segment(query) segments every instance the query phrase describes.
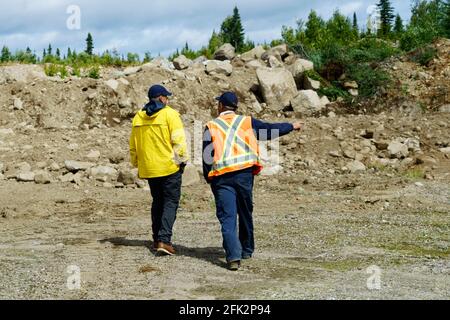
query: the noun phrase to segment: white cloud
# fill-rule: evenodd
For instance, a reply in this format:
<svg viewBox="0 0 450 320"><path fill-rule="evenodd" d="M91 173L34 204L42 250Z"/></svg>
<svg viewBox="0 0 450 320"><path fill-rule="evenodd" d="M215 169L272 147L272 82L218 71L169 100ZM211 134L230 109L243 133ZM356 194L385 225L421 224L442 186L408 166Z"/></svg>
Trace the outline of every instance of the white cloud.
<svg viewBox="0 0 450 320"><path fill-rule="evenodd" d="M155 56L159 51L163 54L172 52L177 48L182 48L187 41L192 48L197 49L206 44L213 30L218 31L225 17L232 14L233 6L238 5L247 37L256 42L269 41L280 37L282 25L295 26L296 19L306 19L310 10L314 9L327 20L336 8L346 15L350 15L357 11L359 21L365 21L366 17L365 9L370 5L376 3L376 0L362 0L358 1L340 0L311 1L307 0L236 0L232 2L226 1L196 0L154 0L150 1L132 0L123 1L119 0L76 0L49 0L45 1L25 0L14 1L0 0L0 22L0 46L7 45L13 50L29 46L39 52L51 42L54 48L75 48L79 51L84 49L86 35L89 31L93 34L96 51L101 51L115 47L123 53L133 52L143 53L150 50ZM66 21L69 16L66 11L67 7L73 4L80 6L82 15L81 30L67 30ZM407 20L409 16L409 1L393 0L393 4Z"/></svg>
<svg viewBox="0 0 450 320"><path fill-rule="evenodd" d="M355 1L357 2L352 2L345 4L340 7L340 11L345 15L350 15L362 8L364 4L363 3L362 1Z"/></svg>

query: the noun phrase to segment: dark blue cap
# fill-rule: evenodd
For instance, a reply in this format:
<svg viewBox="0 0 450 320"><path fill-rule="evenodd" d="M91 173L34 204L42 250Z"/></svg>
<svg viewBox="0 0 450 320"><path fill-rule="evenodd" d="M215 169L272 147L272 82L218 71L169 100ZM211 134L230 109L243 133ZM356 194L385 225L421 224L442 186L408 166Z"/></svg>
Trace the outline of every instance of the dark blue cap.
<svg viewBox="0 0 450 320"><path fill-rule="evenodd" d="M172 93L170 92L164 87L160 85L153 85L149 90L148 95L149 99L154 99L160 97L158 96L163 96L167 97L172 96Z"/></svg>
<svg viewBox="0 0 450 320"><path fill-rule="evenodd" d="M237 109L238 107L238 98L236 94L232 92L226 92L221 96L216 98L216 100L217 100L225 106L231 107Z"/></svg>

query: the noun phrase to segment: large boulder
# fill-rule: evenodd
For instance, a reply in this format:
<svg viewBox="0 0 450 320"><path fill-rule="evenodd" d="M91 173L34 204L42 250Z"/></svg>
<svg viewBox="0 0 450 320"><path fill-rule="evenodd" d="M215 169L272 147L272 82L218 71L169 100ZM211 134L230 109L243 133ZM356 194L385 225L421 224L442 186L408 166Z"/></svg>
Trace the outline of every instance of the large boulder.
<svg viewBox="0 0 450 320"><path fill-rule="evenodd" d="M206 62L207 61L208 61L207 57L203 56L200 56L193 60L193 64L202 64Z"/></svg>
<svg viewBox="0 0 450 320"><path fill-rule="evenodd" d="M147 70L155 68L160 68L169 71L171 71L175 69L175 67L172 62L170 62L167 58L159 56L160 57L157 57L150 62L148 63L143 65L142 68L145 70Z"/></svg>
<svg viewBox="0 0 450 320"><path fill-rule="evenodd" d="M248 68L252 69L256 69L261 68L266 66L259 60L252 60L248 62L244 65Z"/></svg>
<svg viewBox="0 0 450 320"><path fill-rule="evenodd" d="M181 55L172 61L176 69L179 70L184 70L189 68L193 63L193 61L187 58L183 55Z"/></svg>
<svg viewBox="0 0 450 320"><path fill-rule="evenodd" d="M290 102L298 93L295 81L291 73L283 68L258 68L256 71L262 94L265 101L272 110L278 111L290 105Z"/></svg>
<svg viewBox="0 0 450 320"><path fill-rule="evenodd" d="M231 61L229 61L209 60L211 61L206 62L206 71L209 75L220 74L224 75L229 76L233 73L233 68L230 62Z"/></svg>
<svg viewBox="0 0 450 320"><path fill-rule="evenodd" d="M301 90L298 94L291 102L292 107L295 112L299 112L303 116L311 116L315 113L321 111L325 107L323 102L315 91L311 90Z"/></svg>
<svg viewBox="0 0 450 320"><path fill-rule="evenodd" d="M235 48L231 45L231 44L227 43L223 45L214 53L214 59L217 60L223 61L227 60L231 60L235 58L236 54Z"/></svg>
<svg viewBox="0 0 450 320"><path fill-rule="evenodd" d="M284 58L288 56L288 48L286 44L284 44L271 48L264 53L261 57L262 60L267 61L271 55L277 58L278 60L282 62Z"/></svg>
<svg viewBox="0 0 450 320"><path fill-rule="evenodd" d="M244 62L248 62L254 60L261 59L262 55L264 54L266 50L261 46L257 46L251 50L241 55L240 57Z"/></svg>
<svg viewBox="0 0 450 320"><path fill-rule="evenodd" d="M313 62L306 60L302 59L298 59L293 63L287 67L288 69L291 73L298 84L300 84L303 82L304 74L307 71L314 70L314 66Z"/></svg>

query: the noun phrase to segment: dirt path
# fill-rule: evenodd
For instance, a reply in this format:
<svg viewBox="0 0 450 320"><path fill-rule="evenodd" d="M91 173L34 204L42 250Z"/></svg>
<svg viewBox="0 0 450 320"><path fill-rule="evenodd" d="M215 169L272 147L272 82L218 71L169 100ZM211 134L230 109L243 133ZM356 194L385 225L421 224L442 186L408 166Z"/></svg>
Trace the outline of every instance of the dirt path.
<svg viewBox="0 0 450 320"><path fill-rule="evenodd" d="M150 198L148 191L140 189L109 189L90 187L75 189L70 185L56 184L46 186L5 182L0 185L0 230L2 237L0 244L0 299L311 299L450 299L450 189L448 183L426 182L420 188L411 181L389 189L377 188L387 181L366 181L374 187L368 190L365 183L350 190L332 188L316 191L313 185L302 187L288 183L271 188L267 179L258 179L255 198L256 208L255 216L257 251L254 259L245 262L241 271L234 273L225 270L219 226L213 212L210 192L206 184L193 190L185 189L182 205L176 225L174 242L179 252L176 257L156 257L151 253L149 208ZM67 289L68 266L78 266L81 272L81 290ZM368 290L367 281L373 274L366 273L371 265L380 269L381 290Z"/></svg>

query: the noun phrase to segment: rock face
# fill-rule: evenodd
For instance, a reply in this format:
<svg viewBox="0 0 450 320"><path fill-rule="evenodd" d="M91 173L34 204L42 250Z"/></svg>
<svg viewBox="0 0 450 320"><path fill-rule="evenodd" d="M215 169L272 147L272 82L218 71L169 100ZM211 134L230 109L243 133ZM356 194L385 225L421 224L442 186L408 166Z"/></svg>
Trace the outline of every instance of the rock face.
<svg viewBox="0 0 450 320"><path fill-rule="evenodd" d="M191 186L196 184L200 182L200 177L198 171L196 167L192 165L187 165L189 166L186 166L183 176L183 179L182 186L185 187Z"/></svg>
<svg viewBox="0 0 450 320"><path fill-rule="evenodd" d="M235 49L231 44L227 43L223 45L214 53L214 59L217 60L221 61L230 60L234 59L236 55Z"/></svg>
<svg viewBox="0 0 450 320"><path fill-rule="evenodd" d="M183 70L188 69L192 64L193 66L193 61L187 58L183 55L181 55L172 61L176 69L179 70Z"/></svg>
<svg viewBox="0 0 450 320"><path fill-rule="evenodd" d="M322 110L324 107L324 105L316 92L312 90L301 90L298 94L292 101L292 106L295 112L298 112L302 114L302 116L311 116L315 113Z"/></svg>
<svg viewBox="0 0 450 320"><path fill-rule="evenodd" d="M206 63L206 72L210 75L215 75L220 74L224 75L229 76L233 73L233 68L230 62L228 61L211 60Z"/></svg>
<svg viewBox="0 0 450 320"><path fill-rule="evenodd" d="M258 68L256 71L262 94L265 101L271 109L277 111L281 110L285 107L290 105L290 102L298 93L295 81L291 73L283 68L269 69L271 68Z"/></svg>

